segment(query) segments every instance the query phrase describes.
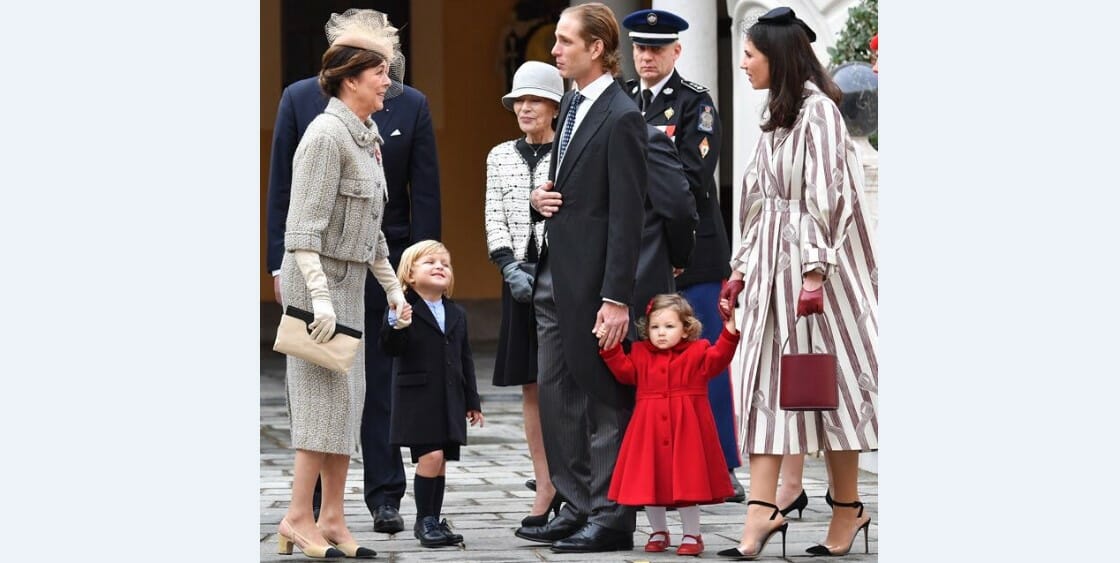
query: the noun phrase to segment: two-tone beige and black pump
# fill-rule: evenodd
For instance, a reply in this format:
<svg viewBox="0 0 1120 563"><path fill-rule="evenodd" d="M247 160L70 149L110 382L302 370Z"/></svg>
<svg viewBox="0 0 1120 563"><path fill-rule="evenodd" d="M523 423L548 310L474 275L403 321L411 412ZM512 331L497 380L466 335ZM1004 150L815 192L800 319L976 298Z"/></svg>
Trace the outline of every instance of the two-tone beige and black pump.
<svg viewBox="0 0 1120 563"><path fill-rule="evenodd" d="M333 546L344 553L347 558L364 558L371 559L376 557L377 553L372 549L360 546L356 542L338 543L324 532L324 538Z"/></svg>
<svg viewBox="0 0 1120 563"><path fill-rule="evenodd" d="M324 559L334 559L346 557L343 552L329 545L314 545L306 538L294 530L286 521L282 520L279 526L278 535L278 553L282 555L292 555L294 546L298 546L301 552L309 558Z"/></svg>

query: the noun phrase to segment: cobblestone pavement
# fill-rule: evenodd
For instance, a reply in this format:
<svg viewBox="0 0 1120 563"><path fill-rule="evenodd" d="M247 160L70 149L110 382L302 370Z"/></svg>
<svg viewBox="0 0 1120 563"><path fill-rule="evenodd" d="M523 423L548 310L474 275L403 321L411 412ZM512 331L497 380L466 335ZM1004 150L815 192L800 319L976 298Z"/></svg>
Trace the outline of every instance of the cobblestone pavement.
<svg viewBox="0 0 1120 563"><path fill-rule="evenodd" d="M681 561L672 550L654 555L641 551L650 530L643 514L638 513L634 551L590 554L553 554L547 545L525 541L512 535L531 506L533 493L524 487L525 480L533 476L521 419L519 389L489 386L494 352L481 349L475 357L486 427L468 429L469 445L462 450L462 461L449 463L443 513L455 531L466 537L463 548L422 548L410 532L416 512L410 485L414 467L404 455L409 487L400 507L407 530L393 535L374 532L372 518L362 500L362 459L354 458L348 475L344 506L350 528L360 544L378 551L377 560L400 562L425 561L486 562L561 561ZM290 562L304 559L297 550L293 556L277 555L276 529L290 498L293 452L289 447L288 422L283 384L284 358L262 346L260 389L260 548L261 562ZM804 482L810 501L801 521L792 513L786 541L787 560L809 560L804 550L824 538L830 514L823 499L827 486L823 459L810 456L805 465ZM745 512L744 504L727 503L701 507L701 528L706 547L701 559L722 560L715 552L737 544ZM853 555L827 559L831 561L878 561L878 482L875 473L860 472L860 493L872 518L869 555L863 553L862 536L853 545ZM764 549L762 559L782 559L782 545L779 534ZM675 511L667 513L674 546L680 541L681 527ZM738 478L748 486L746 467L737 469Z"/></svg>

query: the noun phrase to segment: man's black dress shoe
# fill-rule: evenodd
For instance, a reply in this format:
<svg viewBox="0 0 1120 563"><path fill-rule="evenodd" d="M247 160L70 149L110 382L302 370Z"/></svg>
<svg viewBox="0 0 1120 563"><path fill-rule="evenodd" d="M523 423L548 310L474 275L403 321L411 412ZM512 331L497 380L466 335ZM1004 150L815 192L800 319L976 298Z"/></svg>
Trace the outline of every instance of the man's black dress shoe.
<svg viewBox="0 0 1120 563"><path fill-rule="evenodd" d="M543 543L551 543L568 537L574 534L584 526L582 522L569 520L561 521L556 517L553 520L542 526L522 526L516 530L515 535L523 539Z"/></svg>
<svg viewBox="0 0 1120 563"><path fill-rule="evenodd" d="M564 539L552 543L551 551L559 553L600 552L626 550L633 550L633 533L607 528L595 523L588 523L576 533Z"/></svg>
<svg viewBox="0 0 1120 563"><path fill-rule="evenodd" d="M414 526L414 535L420 542L423 547L438 547L451 545L450 539L441 527L439 523L434 516L427 516L417 520Z"/></svg>
<svg viewBox="0 0 1120 563"><path fill-rule="evenodd" d="M384 533L396 533L402 531L404 528L403 518L401 517L397 508L390 505L381 505L374 511L374 531Z"/></svg>
<svg viewBox="0 0 1120 563"><path fill-rule="evenodd" d="M448 538L449 545L456 545L462 543L464 539L462 535L453 533L445 517L439 524L440 528Z"/></svg>

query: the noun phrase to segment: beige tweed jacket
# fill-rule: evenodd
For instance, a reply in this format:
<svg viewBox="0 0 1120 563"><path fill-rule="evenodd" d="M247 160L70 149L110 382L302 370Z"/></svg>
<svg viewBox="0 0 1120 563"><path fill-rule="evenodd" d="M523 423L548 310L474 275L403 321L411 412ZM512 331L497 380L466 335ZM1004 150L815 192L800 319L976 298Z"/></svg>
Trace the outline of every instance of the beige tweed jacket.
<svg viewBox="0 0 1120 563"><path fill-rule="evenodd" d="M286 251L309 250L325 256L351 262L366 262L388 256L387 244L380 225L388 195L379 148L383 141L374 122L369 118L364 125L338 98L331 98L326 109L308 127L296 151L293 163L292 194L285 234ZM377 164L370 167L370 159L376 159Z"/></svg>
<svg viewBox="0 0 1120 563"><path fill-rule="evenodd" d="M308 250L319 254L338 322L364 331L364 293L367 263L373 259L388 257L388 248L380 226L387 197L387 188L380 156L381 139L375 123L369 119L364 123L337 98L331 98L325 111L311 122L294 154L291 198L285 236L286 251L281 268L282 297L285 306L292 305L308 311L313 311L305 281L292 256L293 250ZM341 374L291 356L287 359L286 385L293 448L353 456L358 450L361 417L365 398L364 349L361 345L349 373Z"/></svg>

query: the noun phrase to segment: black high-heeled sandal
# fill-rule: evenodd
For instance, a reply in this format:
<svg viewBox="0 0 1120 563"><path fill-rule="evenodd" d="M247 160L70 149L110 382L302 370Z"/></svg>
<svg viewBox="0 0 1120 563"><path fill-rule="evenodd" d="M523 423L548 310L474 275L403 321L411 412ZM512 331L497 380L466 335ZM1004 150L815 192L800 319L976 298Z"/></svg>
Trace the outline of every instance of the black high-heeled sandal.
<svg viewBox="0 0 1120 563"><path fill-rule="evenodd" d="M717 555L730 558L741 561L746 560L753 560L758 558L765 547L769 540L775 533L780 531L782 535L782 557L785 558L786 554L786 532L788 528L788 522L783 522L781 525L772 530L762 539L754 553L749 554L741 552L737 546L732 548L719 551ZM750 500L746 503L748 507L753 504L764 506L774 510L769 520L774 520L780 512L779 506L762 501L754 500Z"/></svg>
<svg viewBox="0 0 1120 563"><path fill-rule="evenodd" d="M803 509L807 507L808 503L808 497L804 489L803 489L798 497L789 505L787 507L780 510L781 513L784 517L794 510L798 510L798 518L801 519Z"/></svg>
<svg viewBox="0 0 1120 563"><path fill-rule="evenodd" d="M833 551L824 545L819 544L806 549L806 552L813 555L830 556L839 556L848 554L854 544L856 538L861 530L864 532L865 540L865 553L869 553L869 546L868 531L871 520L869 516L868 520L856 529L846 549L842 551ZM863 516L864 506L861 501L857 501L850 503L842 503L833 500L832 505L837 507L854 508L859 508L857 519Z"/></svg>
<svg viewBox="0 0 1120 563"><path fill-rule="evenodd" d="M564 500L563 496L556 492L546 512L540 515L531 515L524 518L521 522L523 527L540 526L544 526L550 520L549 515L559 516L561 505Z"/></svg>

